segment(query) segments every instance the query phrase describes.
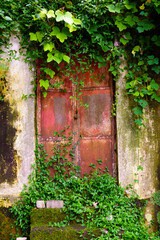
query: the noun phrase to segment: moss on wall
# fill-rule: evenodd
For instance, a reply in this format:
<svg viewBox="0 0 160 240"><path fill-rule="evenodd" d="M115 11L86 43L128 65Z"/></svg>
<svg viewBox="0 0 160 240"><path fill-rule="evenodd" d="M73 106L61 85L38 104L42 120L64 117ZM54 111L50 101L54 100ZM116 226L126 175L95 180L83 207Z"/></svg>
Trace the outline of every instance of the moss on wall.
<svg viewBox="0 0 160 240"><path fill-rule="evenodd" d="M37 229L33 229L30 236L30 240L41 240L39 239L48 240L63 240L61 239L70 240L76 240L80 239L78 237L77 231L75 229L69 228L65 229L65 230L61 228L60 229L54 228L50 229L44 228L35 228Z"/></svg>
<svg viewBox="0 0 160 240"><path fill-rule="evenodd" d="M49 222L52 222L52 224L56 222L60 222L64 220L65 218L65 214L62 209L48 209L44 208L46 209L36 209L32 210L31 215L31 229L30 240L63 240L61 239L70 240L89 239L93 238L92 237L89 233L90 229L86 227L79 224L75 224L74 220L69 226L63 227L57 228L59 227L49 227ZM96 236L100 235L100 230L96 229L92 233ZM79 236L82 234L82 237Z"/></svg>
<svg viewBox="0 0 160 240"><path fill-rule="evenodd" d="M0 207L0 240L10 240L12 236L11 235L11 234L15 234L16 232L14 227L11 227L12 224L14 224L14 220L8 208Z"/></svg>
<svg viewBox="0 0 160 240"><path fill-rule="evenodd" d="M65 219L65 215L62 209L53 209L47 208L49 209L33 209L31 213L31 225L32 229L34 227L38 227L42 226L49 225L49 221L50 222L54 223L62 221Z"/></svg>
<svg viewBox="0 0 160 240"><path fill-rule="evenodd" d="M100 231L97 229L93 230L93 233L90 235L89 233L90 229L83 227L79 225L73 225L62 228L55 228L57 227L50 228L44 227L38 228L34 228L31 230L30 239L31 240L70 240L92 239L92 234L93 234L95 238L96 236L100 235Z"/></svg>

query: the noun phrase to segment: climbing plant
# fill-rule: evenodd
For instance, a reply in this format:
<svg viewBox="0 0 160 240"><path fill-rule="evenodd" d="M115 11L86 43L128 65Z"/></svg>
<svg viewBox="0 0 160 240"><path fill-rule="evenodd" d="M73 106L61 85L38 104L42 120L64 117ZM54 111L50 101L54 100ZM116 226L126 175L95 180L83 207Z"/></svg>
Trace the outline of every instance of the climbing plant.
<svg viewBox="0 0 160 240"><path fill-rule="evenodd" d="M158 0L143 0L139 1L125 0L114 1L112 0L86 0L66 1L62 0L58 1L53 1L35 0L31 2L22 0L8 0L0 2L0 14L1 22L0 27L2 34L0 45L9 46L9 38L12 32L20 38L22 50L25 49L26 53L22 52L28 62L32 63L41 58L46 65L42 66L42 78L40 78L40 85L44 90L44 96L46 96L46 91L51 85L49 80L55 75L55 69L59 69L60 62L64 62L64 70L65 74L70 71L73 72L73 65L77 62L81 63L78 69L74 69L74 72L79 71L83 72L91 66L91 64L98 62L99 67L106 65L107 60L111 63L109 70L112 74L114 80L116 80L121 69L121 58L125 59L127 72L126 77L127 81L126 86L126 93L130 95L134 99L135 105L133 111L137 117L135 121L139 126L144 125L143 118L144 109L148 105L150 100L155 100L160 102L160 98L157 92L159 85L157 82L157 76L160 72L159 59L160 38L159 33L160 27L159 23L160 3ZM84 86L83 75L82 73L82 79L73 79L73 82L77 85L79 89Z"/></svg>
<svg viewBox="0 0 160 240"><path fill-rule="evenodd" d="M71 131L66 137L66 128L59 133L55 131L55 136L57 135L66 141L53 143L52 153L49 157L44 148L44 147L36 142L36 149L35 154L36 158L32 173L29 177L29 181L27 186L24 186L24 188L20 195L21 199L15 203L11 210L11 211L15 217L15 226L20 229L16 236L28 236L29 234L30 218L30 214L33 209L36 209L36 201L40 200L64 200L64 207L62 210L65 216L65 220L57 223L53 223L48 220L48 227L51 231L51 227L64 227L71 224L74 223L86 226L90 229L90 239L122 239L126 240L131 239L140 240L159 239L159 237L154 234L149 234L144 224L143 211L145 205L144 201L139 201L136 195L132 189L130 189L132 194L128 197L124 189L119 186L114 178L111 177L107 168L102 171L101 168L102 160L98 159L99 168L95 168L94 164L90 164L90 174L85 174L82 176L80 167L73 164L74 152L74 144L73 146ZM95 228L99 228L99 235L94 235ZM83 230L80 234L83 239ZM16 238L12 234L12 240Z"/></svg>

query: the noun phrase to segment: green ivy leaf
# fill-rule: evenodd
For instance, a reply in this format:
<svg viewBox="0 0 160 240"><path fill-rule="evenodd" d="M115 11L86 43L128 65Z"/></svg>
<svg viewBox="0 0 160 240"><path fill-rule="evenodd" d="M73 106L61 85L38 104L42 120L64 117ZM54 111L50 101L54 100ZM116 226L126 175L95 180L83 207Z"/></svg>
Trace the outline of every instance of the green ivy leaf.
<svg viewBox="0 0 160 240"><path fill-rule="evenodd" d="M133 14L134 13L138 11L136 7L136 2L131 2L128 0L126 0L124 1L125 5L124 5L128 10L132 10Z"/></svg>
<svg viewBox="0 0 160 240"><path fill-rule="evenodd" d="M39 14L40 18L44 18L46 16L47 12L47 10L46 9L42 9L40 13Z"/></svg>
<svg viewBox="0 0 160 240"><path fill-rule="evenodd" d="M124 33L126 34L124 35L127 40L132 40L132 36L131 36L130 32L126 32L128 33Z"/></svg>
<svg viewBox="0 0 160 240"><path fill-rule="evenodd" d="M4 19L8 21L12 21L12 20L9 16L5 16Z"/></svg>
<svg viewBox="0 0 160 240"><path fill-rule="evenodd" d="M137 18L133 17L135 16L129 15L124 19L127 24L132 27L135 25Z"/></svg>
<svg viewBox="0 0 160 240"><path fill-rule="evenodd" d="M51 52L55 46L54 43L50 42L52 43L44 43L43 49L45 50L43 51L50 51Z"/></svg>
<svg viewBox="0 0 160 240"><path fill-rule="evenodd" d="M160 102L160 97L156 95L158 94L154 93L151 97L151 98L157 100L155 101Z"/></svg>
<svg viewBox="0 0 160 240"><path fill-rule="evenodd" d="M137 168L137 171L142 170L143 172L143 168L140 164Z"/></svg>
<svg viewBox="0 0 160 240"><path fill-rule="evenodd" d="M55 60L58 64L62 62L64 54L59 52L55 53L55 55L53 56L53 60Z"/></svg>
<svg viewBox="0 0 160 240"><path fill-rule="evenodd" d="M126 89L130 89L131 87L130 82L127 82L125 87Z"/></svg>
<svg viewBox="0 0 160 240"><path fill-rule="evenodd" d="M58 33L56 36L60 41L60 42L64 43L63 42L68 38L67 35L61 32L62 33Z"/></svg>
<svg viewBox="0 0 160 240"><path fill-rule="evenodd" d="M55 73L52 69L48 68L44 68L44 72L50 76L52 79L53 77L55 74Z"/></svg>
<svg viewBox="0 0 160 240"><path fill-rule="evenodd" d="M73 23L73 18L71 13L69 12L65 12L64 17L64 21L69 24L72 25Z"/></svg>
<svg viewBox="0 0 160 240"><path fill-rule="evenodd" d="M120 42L124 44L123 45L127 44L129 41L130 40L132 40L132 36L131 36L130 32L126 32L128 33L125 33L123 37L120 38Z"/></svg>
<svg viewBox="0 0 160 240"><path fill-rule="evenodd" d="M5 29L7 27L2 23L0 23L0 29Z"/></svg>
<svg viewBox="0 0 160 240"><path fill-rule="evenodd" d="M140 117L139 119L135 119L135 122L140 126L144 125L142 123L142 119Z"/></svg>
<svg viewBox="0 0 160 240"><path fill-rule="evenodd" d="M160 66L153 66L152 69L156 74L159 74L160 72Z"/></svg>
<svg viewBox="0 0 160 240"><path fill-rule="evenodd" d="M42 93L45 99L46 95L47 97L47 92L42 92Z"/></svg>
<svg viewBox="0 0 160 240"><path fill-rule="evenodd" d="M144 97L144 93L142 92L140 92L140 96L143 97Z"/></svg>
<svg viewBox="0 0 160 240"><path fill-rule="evenodd" d="M121 9L121 5L117 3L116 5L112 4L105 6L108 8L109 12L116 13L120 13L122 8Z"/></svg>
<svg viewBox="0 0 160 240"><path fill-rule="evenodd" d="M55 12L56 16L56 21L59 22L64 20L64 13L62 11L58 10Z"/></svg>
<svg viewBox="0 0 160 240"><path fill-rule="evenodd" d="M156 80L152 80L151 82L151 86L153 90L154 89L157 91L159 89L159 85L154 81Z"/></svg>
<svg viewBox="0 0 160 240"><path fill-rule="evenodd" d="M133 108L134 114L138 115L142 115L143 111L142 113L142 108L138 107L134 107L136 108Z"/></svg>
<svg viewBox="0 0 160 240"><path fill-rule="evenodd" d="M75 25L81 25L82 23L83 22L79 19L77 19L73 17L73 21Z"/></svg>
<svg viewBox="0 0 160 240"><path fill-rule="evenodd" d="M67 27L68 28L70 32L76 31L78 29L73 25L71 25L67 23L65 23L65 27Z"/></svg>
<svg viewBox="0 0 160 240"><path fill-rule="evenodd" d="M50 33L52 37L53 36L57 36L58 33L60 33L60 31L59 27L56 26L51 29L54 30Z"/></svg>
<svg viewBox="0 0 160 240"><path fill-rule="evenodd" d="M137 91L132 95L137 96L139 96L141 94Z"/></svg>
<svg viewBox="0 0 160 240"><path fill-rule="evenodd" d="M44 87L46 91L49 87L49 80L46 80L40 79L39 83L40 81L40 87Z"/></svg>
<svg viewBox="0 0 160 240"><path fill-rule="evenodd" d="M155 26L155 25L151 23L148 19L143 19L143 20L138 22L137 25L138 25L137 29L139 33L153 29Z"/></svg>
<svg viewBox="0 0 160 240"><path fill-rule="evenodd" d="M42 42L43 36L44 38L44 33L40 32L36 32L37 40L40 42Z"/></svg>
<svg viewBox="0 0 160 240"><path fill-rule="evenodd" d="M138 45L134 47L133 50L133 51L138 52L140 49L140 45L139 47Z"/></svg>
<svg viewBox="0 0 160 240"><path fill-rule="evenodd" d="M115 70L115 68L112 64L109 69L110 73L111 72ZM101 58L101 60L102 60L102 59Z"/></svg>
<svg viewBox="0 0 160 240"><path fill-rule="evenodd" d="M128 43L130 41L126 40L128 39L120 38L120 42L124 45Z"/></svg>
<svg viewBox="0 0 160 240"><path fill-rule="evenodd" d="M139 52L140 48L140 46L135 46L132 51L132 53L135 57L136 52Z"/></svg>
<svg viewBox="0 0 160 240"><path fill-rule="evenodd" d="M55 14L53 10L49 10L46 15L47 15L48 18L55 18Z"/></svg>
<svg viewBox="0 0 160 240"><path fill-rule="evenodd" d="M154 55L151 55L149 56L148 57L149 60L146 62L150 65L154 65L154 64L158 65L159 64L159 60L156 56L155 58Z"/></svg>
<svg viewBox="0 0 160 240"><path fill-rule="evenodd" d="M148 85L147 88L148 91L151 91L152 89L151 85Z"/></svg>
<svg viewBox="0 0 160 240"><path fill-rule="evenodd" d="M154 65L154 60L149 60L146 62L150 65Z"/></svg>
<svg viewBox="0 0 160 240"><path fill-rule="evenodd" d="M154 59L154 55L150 55L149 54L148 59L152 59L153 60Z"/></svg>
<svg viewBox="0 0 160 240"><path fill-rule="evenodd" d="M102 43L101 46L102 50L105 52L109 51L109 49L108 45L105 45L105 43Z"/></svg>
<svg viewBox="0 0 160 240"><path fill-rule="evenodd" d="M160 46L160 35L155 35L152 37L152 41L156 44L154 45Z"/></svg>
<svg viewBox="0 0 160 240"><path fill-rule="evenodd" d="M63 55L63 60L67 62L68 63L70 63L70 57L66 55Z"/></svg>
<svg viewBox="0 0 160 240"><path fill-rule="evenodd" d="M124 30L127 29L127 25L123 24L122 22L116 21L115 22L115 23L121 32L122 31Z"/></svg>
<svg viewBox="0 0 160 240"><path fill-rule="evenodd" d="M141 99L138 101L142 107L143 108L145 108L148 104L148 102L142 99Z"/></svg>
<svg viewBox="0 0 160 240"><path fill-rule="evenodd" d="M47 62L50 62L54 60L54 58L52 54L53 53L48 53L47 56Z"/></svg>
<svg viewBox="0 0 160 240"><path fill-rule="evenodd" d="M138 62L138 66L140 66L144 65L144 61L143 60Z"/></svg>
<svg viewBox="0 0 160 240"><path fill-rule="evenodd" d="M37 41L37 37L35 33L30 32L29 34L30 36L30 41Z"/></svg>
<svg viewBox="0 0 160 240"><path fill-rule="evenodd" d="M144 32L144 28L142 27L137 27L138 32L140 33Z"/></svg>

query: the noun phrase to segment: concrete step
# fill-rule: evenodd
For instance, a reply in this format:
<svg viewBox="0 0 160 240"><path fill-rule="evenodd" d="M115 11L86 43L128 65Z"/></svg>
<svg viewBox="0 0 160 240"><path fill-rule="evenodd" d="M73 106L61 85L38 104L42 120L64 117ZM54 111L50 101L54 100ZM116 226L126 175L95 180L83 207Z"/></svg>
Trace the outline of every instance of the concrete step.
<svg viewBox="0 0 160 240"><path fill-rule="evenodd" d="M62 209L46 208L42 209L34 209L31 213L31 223L30 240L75 240L90 239L93 237L89 234L90 230L88 227L77 224L74 222L70 222L72 223L68 226L62 227L56 227L55 228L54 223L60 223L60 222L65 220L65 214ZM96 237L100 235L100 230L96 228L93 232L93 233Z"/></svg>

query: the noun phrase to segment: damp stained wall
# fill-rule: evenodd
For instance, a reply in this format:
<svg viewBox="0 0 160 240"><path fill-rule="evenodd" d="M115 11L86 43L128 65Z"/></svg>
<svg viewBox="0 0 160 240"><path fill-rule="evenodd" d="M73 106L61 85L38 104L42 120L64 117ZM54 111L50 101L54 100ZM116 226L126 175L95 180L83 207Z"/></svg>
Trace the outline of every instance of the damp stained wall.
<svg viewBox="0 0 160 240"><path fill-rule="evenodd" d="M0 68L0 95L5 100L0 102L0 206L7 207L11 205L18 197L23 187L23 184L27 184L28 176L31 172L31 165L34 161L35 137L35 101L34 97L30 98L26 100L21 98L23 94L28 95L32 93L33 86L30 84L33 79L33 72L29 70L29 66L19 54L18 51L20 47L18 39L12 36L11 41L12 45L11 49L17 51L17 57L19 57L19 60L13 60L9 62L5 59L8 57L6 53L4 56L4 60L3 64L8 68L6 69Z"/></svg>
<svg viewBox="0 0 160 240"><path fill-rule="evenodd" d="M142 127L139 131L139 139L136 130L135 122L134 121L135 117L132 110L135 103L131 99L131 97L126 94L125 87L125 77L126 71L120 74L120 77L117 82L117 90L119 94L117 97L118 100L116 122L117 120L117 145L118 167L118 179L124 189L127 185L131 184L141 199L147 199L151 197L151 194L159 190L160 176L160 123L160 104L154 101L151 101L147 109L146 107L145 113L146 123L145 121L146 128ZM136 170L139 165L143 167L143 170ZM123 70L126 64L123 62L122 66Z"/></svg>

